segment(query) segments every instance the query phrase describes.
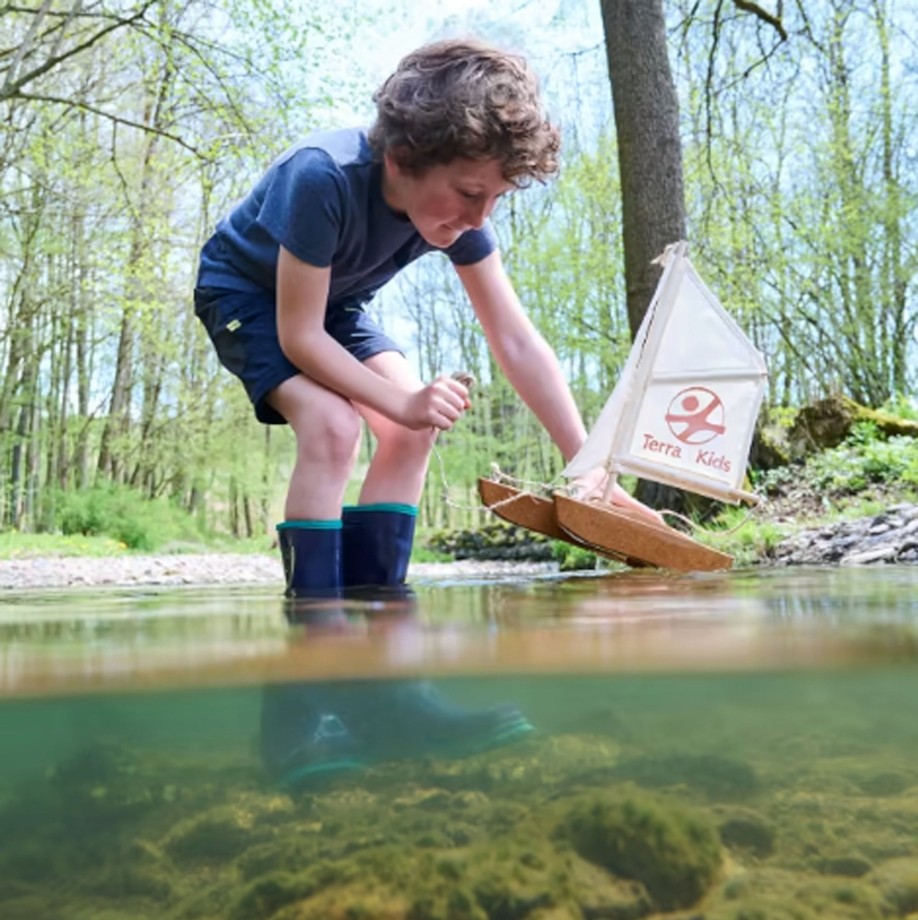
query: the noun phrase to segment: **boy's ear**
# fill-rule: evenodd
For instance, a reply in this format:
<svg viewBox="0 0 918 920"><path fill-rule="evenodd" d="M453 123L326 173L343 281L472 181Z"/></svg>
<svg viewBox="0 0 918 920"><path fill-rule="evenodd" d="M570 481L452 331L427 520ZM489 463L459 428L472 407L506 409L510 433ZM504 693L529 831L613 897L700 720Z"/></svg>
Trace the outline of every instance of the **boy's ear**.
<svg viewBox="0 0 918 920"><path fill-rule="evenodd" d="M393 175L400 175L405 172L400 163L404 161L404 157L399 155L404 149L397 147L390 147L385 150L383 157L384 163L388 172Z"/></svg>
<svg viewBox="0 0 918 920"><path fill-rule="evenodd" d="M383 156L384 162L390 175L395 176L417 178L421 178L421 170L411 168L411 152L409 148L403 145L398 145L386 149Z"/></svg>

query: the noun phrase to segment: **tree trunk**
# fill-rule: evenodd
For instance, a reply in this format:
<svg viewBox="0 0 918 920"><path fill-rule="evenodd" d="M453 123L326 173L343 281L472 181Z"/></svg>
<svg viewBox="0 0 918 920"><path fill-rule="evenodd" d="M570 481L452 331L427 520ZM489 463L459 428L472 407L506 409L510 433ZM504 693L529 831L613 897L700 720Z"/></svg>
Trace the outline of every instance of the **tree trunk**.
<svg viewBox="0 0 918 920"><path fill-rule="evenodd" d="M652 262L669 244L686 238L685 206L678 101L668 57L662 0L601 0L601 5L616 129L621 185L623 237L628 319L633 339L646 312L662 270ZM681 511L686 507L681 491L652 482L641 482L637 496L651 505Z"/></svg>
<svg viewBox="0 0 918 920"><path fill-rule="evenodd" d="M685 238L686 228L678 102L668 57L662 0L602 0L601 4L614 109L622 192L622 216L628 315L632 338L638 329L659 278L660 268L651 263L669 244Z"/></svg>

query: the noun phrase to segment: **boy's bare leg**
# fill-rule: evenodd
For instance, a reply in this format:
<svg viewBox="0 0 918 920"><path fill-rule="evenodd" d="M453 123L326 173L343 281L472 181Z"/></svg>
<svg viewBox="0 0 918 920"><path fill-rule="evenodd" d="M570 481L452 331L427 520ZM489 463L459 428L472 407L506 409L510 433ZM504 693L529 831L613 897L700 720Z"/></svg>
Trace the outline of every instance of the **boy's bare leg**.
<svg viewBox="0 0 918 920"><path fill-rule="evenodd" d="M284 382L269 395L268 401L288 422L296 435L297 453L285 505L285 519L290 520L331 520L340 518L345 488L357 455L360 435L360 419L352 402L300 374Z"/></svg>
<svg viewBox="0 0 918 920"><path fill-rule="evenodd" d="M436 440L436 430L432 428L416 431L408 429L364 406L357 406L378 442L359 496L359 504L395 503L415 505L419 503L431 454ZM404 356L396 352L384 352L367 359L366 366L388 379L402 383L409 388L420 388L422 384Z"/></svg>

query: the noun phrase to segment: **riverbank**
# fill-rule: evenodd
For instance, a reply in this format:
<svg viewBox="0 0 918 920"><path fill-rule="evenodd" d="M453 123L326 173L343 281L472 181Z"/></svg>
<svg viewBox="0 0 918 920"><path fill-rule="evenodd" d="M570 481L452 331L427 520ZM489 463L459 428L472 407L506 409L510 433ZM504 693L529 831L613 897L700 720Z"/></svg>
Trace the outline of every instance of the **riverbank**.
<svg viewBox="0 0 918 920"><path fill-rule="evenodd" d="M80 556L34 556L0 560L0 592L92 588L96 587L246 585L283 586L283 574L279 554L274 550L263 553L200 552L140 555L128 554L98 557ZM751 564L774 565L815 565L918 564L918 503L898 502L877 513L848 520L814 523L809 526L800 524L776 544L767 548ZM465 560L450 562L412 564L409 579L440 579L530 574L550 571L557 566L545 562Z"/></svg>
<svg viewBox="0 0 918 920"><path fill-rule="evenodd" d="M281 592L284 582L280 557L275 553L207 553L97 557L70 556L0 560L0 591L54 590L102 587L167 586L180 587L218 585L237 586L254 585L275 586ZM521 575L545 572L557 567L549 563L538 563L464 560L455 562L413 564L409 572L409 579L433 578L437 579L491 577L512 574Z"/></svg>

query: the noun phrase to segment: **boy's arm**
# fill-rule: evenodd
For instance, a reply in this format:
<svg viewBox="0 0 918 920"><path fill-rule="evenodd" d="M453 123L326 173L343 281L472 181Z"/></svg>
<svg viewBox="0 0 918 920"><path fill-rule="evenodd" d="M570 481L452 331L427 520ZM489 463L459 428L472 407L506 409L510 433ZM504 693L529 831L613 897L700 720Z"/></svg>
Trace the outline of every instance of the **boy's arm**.
<svg viewBox="0 0 918 920"><path fill-rule="evenodd" d="M330 284L330 269L316 267L300 260L281 246L277 270L277 322L279 342L286 357L310 378L342 396L373 409L408 428L421 429L431 426L445 430L450 428L468 406L468 391L463 385L445 376L416 391L407 391L366 367L325 331L324 324Z"/></svg>
<svg viewBox="0 0 918 920"><path fill-rule="evenodd" d="M494 356L513 387L542 424L567 462L577 453L587 436L583 422L555 353L528 318L504 269L497 250L477 263L455 266ZM616 486L613 498L614 504L631 508L660 522L659 516ZM577 482L583 494L601 494L601 480L605 478L604 471L597 470L580 477Z"/></svg>

